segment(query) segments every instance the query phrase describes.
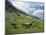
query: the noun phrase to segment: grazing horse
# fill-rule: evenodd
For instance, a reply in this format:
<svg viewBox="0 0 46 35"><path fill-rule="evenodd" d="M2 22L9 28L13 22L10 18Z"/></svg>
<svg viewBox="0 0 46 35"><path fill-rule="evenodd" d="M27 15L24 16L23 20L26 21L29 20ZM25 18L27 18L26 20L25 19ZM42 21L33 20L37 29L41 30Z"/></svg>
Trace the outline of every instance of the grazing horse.
<svg viewBox="0 0 46 35"><path fill-rule="evenodd" d="M32 23L24 23L26 24L21 24L26 28L30 28L28 27L32 26Z"/></svg>
<svg viewBox="0 0 46 35"><path fill-rule="evenodd" d="M12 26L15 28L17 28L15 23L12 23Z"/></svg>

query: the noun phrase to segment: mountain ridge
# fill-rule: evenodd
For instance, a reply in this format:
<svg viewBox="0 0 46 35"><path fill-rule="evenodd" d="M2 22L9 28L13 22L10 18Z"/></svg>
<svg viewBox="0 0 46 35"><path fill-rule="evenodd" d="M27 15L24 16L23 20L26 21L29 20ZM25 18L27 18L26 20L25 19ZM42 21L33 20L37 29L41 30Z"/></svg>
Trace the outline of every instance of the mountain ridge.
<svg viewBox="0 0 46 35"><path fill-rule="evenodd" d="M5 2L6 4L5 3L6 7L6 10L11 10L8 12L12 12L12 10L16 13L21 13L27 16L30 16L37 19L41 19L35 16L29 15L24 12L23 12L20 10L14 7L10 2L6 0Z"/></svg>

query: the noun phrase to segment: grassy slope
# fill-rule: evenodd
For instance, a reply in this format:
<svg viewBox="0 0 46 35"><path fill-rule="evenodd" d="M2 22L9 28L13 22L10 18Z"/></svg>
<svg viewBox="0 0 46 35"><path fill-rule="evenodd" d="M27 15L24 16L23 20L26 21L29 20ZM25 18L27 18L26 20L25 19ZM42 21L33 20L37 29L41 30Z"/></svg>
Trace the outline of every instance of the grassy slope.
<svg viewBox="0 0 46 35"><path fill-rule="evenodd" d="M27 33L32 32L30 33L35 32L43 32L44 30L43 29L44 25L43 27L44 23L43 20L37 19L30 16L28 16L23 12L19 10L15 9L11 7L8 7L7 5L6 10L6 15L5 13L6 17L5 19L6 23L5 22L6 26L6 33ZM20 25L22 24L25 23L23 24L28 23L32 23L34 21L36 22L34 23L36 26L35 28L34 25L32 29L32 27L26 29L22 27L24 26ZM17 28L13 28L15 27L11 24L13 23L17 24L17 26L16 24Z"/></svg>
<svg viewBox="0 0 46 35"><path fill-rule="evenodd" d="M29 16L24 15L20 13L18 14L21 16L19 16L15 13L13 12L9 13L11 12L6 12L6 32L9 33L16 33L14 32L19 33L32 32L43 32L43 21L42 20L33 18ZM37 27L32 27L34 28L31 27L27 29L23 28L24 27L20 24L24 23L28 23L26 22L30 23L34 21L33 20L35 21L35 25L37 25ZM17 28L15 28L17 29L13 28L12 23L16 23L17 25L16 24ZM39 29L39 27L40 27L40 28Z"/></svg>

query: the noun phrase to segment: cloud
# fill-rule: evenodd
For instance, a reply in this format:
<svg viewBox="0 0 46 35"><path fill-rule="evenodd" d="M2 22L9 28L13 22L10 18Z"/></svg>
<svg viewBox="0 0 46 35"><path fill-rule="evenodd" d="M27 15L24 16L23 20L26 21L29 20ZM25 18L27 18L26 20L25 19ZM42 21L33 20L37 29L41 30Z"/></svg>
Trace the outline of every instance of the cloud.
<svg viewBox="0 0 46 35"><path fill-rule="evenodd" d="M42 19L43 19L43 14L44 16L43 10L37 10L35 11L34 11L32 15L36 16Z"/></svg>
<svg viewBox="0 0 46 35"><path fill-rule="evenodd" d="M39 2L28 2L30 1L24 2L18 2L15 0L9 0L9 3L10 1L12 5L17 8L30 15L34 15L40 18L44 18L43 17L43 7L44 7L43 3ZM42 17L40 17L40 16L41 16Z"/></svg>

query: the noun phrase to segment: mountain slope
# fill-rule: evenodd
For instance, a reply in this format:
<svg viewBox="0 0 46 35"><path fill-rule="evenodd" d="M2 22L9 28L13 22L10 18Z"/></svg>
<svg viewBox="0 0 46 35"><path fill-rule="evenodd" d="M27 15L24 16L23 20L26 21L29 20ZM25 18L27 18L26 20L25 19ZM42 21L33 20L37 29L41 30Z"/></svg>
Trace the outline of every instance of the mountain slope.
<svg viewBox="0 0 46 35"><path fill-rule="evenodd" d="M5 24L6 24L6 33L33 33L33 32L43 32L44 31L44 23L43 20L37 19L36 18L29 16L20 10L19 10L13 7L13 6L7 1L9 4L6 3L6 7L5 8L6 8L5 10L6 10L6 14L5 14L5 21L6 23ZM25 23L31 23L32 25L30 27L26 28L22 24L25 24ZM34 25L36 25L34 26ZM10 4L10 5L9 5ZM15 25L14 25L15 24Z"/></svg>

